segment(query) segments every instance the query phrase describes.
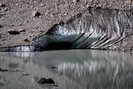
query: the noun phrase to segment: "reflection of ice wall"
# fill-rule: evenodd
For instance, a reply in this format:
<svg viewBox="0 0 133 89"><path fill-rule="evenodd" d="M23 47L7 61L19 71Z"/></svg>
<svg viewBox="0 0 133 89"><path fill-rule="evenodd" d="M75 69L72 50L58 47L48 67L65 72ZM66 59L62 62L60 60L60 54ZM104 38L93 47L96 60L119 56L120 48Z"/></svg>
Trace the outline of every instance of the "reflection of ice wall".
<svg viewBox="0 0 133 89"><path fill-rule="evenodd" d="M1 51L0 56L0 68L10 70L8 71L13 71L17 70L18 71L22 71L21 68L23 68L24 62L23 61L25 60L21 59L23 60L19 60L16 56L16 59L14 56L14 58L8 55L10 54L8 53L3 52L3 54Z"/></svg>
<svg viewBox="0 0 133 89"><path fill-rule="evenodd" d="M133 69L131 69L131 65L126 61L132 59L132 57L130 56L126 56L127 54L115 52L111 52L103 51L99 52L94 50L93 52L92 50L92 57L87 57L87 59L80 62L65 62L58 65L58 71L59 73L67 76L71 79L86 85L86 86L90 86L93 87L98 86L98 88L108 87L106 88L115 87L113 88L122 87L126 88L128 87L132 87L131 81L133 81L133 75L132 77L133 71Z"/></svg>
<svg viewBox="0 0 133 89"><path fill-rule="evenodd" d="M15 56L16 57L29 58L29 59L33 57L35 54L34 52L9 52L8 55Z"/></svg>
<svg viewBox="0 0 133 89"><path fill-rule="evenodd" d="M111 77L115 76L117 74L115 74L118 70L119 72L121 68L123 69L126 67L123 65L115 62L115 61L111 63L111 62L104 60L99 60L101 61L97 60L89 60L88 58L88 61L84 61L81 63L63 63L58 65L58 72L60 72L64 74L72 74L72 76L77 78L78 76L78 78L82 77L93 76L98 76L97 74L101 72L105 75L107 75Z"/></svg>

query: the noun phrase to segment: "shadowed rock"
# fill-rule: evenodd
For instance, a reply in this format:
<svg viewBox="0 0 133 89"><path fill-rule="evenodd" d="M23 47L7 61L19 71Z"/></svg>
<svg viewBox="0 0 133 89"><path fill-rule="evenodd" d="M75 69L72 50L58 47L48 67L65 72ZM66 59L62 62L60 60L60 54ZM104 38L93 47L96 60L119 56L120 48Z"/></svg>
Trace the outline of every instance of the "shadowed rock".
<svg viewBox="0 0 133 89"><path fill-rule="evenodd" d="M0 72L8 72L10 70L6 69L0 68Z"/></svg>
<svg viewBox="0 0 133 89"><path fill-rule="evenodd" d="M11 35L17 35L21 33L18 31L13 30L9 30L8 33Z"/></svg>
<svg viewBox="0 0 133 89"><path fill-rule="evenodd" d="M51 85L55 84L54 80L51 78L45 79L47 78L42 78L37 82L40 84L53 84Z"/></svg>

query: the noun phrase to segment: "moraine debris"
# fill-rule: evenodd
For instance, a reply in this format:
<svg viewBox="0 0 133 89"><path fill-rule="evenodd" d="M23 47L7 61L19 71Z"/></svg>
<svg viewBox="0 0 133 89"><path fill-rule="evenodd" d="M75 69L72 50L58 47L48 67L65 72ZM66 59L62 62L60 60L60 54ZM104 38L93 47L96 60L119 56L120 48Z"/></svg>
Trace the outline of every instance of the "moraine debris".
<svg viewBox="0 0 133 89"><path fill-rule="evenodd" d="M6 5L2 3L0 3L0 7L6 7Z"/></svg>
<svg viewBox="0 0 133 89"><path fill-rule="evenodd" d="M42 77L44 78L42 78L37 82L40 84L46 84L55 85L55 81L51 78L45 79L47 78Z"/></svg>
<svg viewBox="0 0 133 89"><path fill-rule="evenodd" d="M2 28L2 25L0 25L0 28Z"/></svg>
<svg viewBox="0 0 133 89"><path fill-rule="evenodd" d="M0 68L0 72L8 72L10 70L6 69Z"/></svg>
<svg viewBox="0 0 133 89"><path fill-rule="evenodd" d="M12 29L7 32L11 35L19 35L20 33L20 32Z"/></svg>
<svg viewBox="0 0 133 89"><path fill-rule="evenodd" d="M26 39L23 40L26 42L30 42L30 40L26 38Z"/></svg>
<svg viewBox="0 0 133 89"><path fill-rule="evenodd" d="M42 14L41 13L37 11L33 11L32 14L33 17L38 17Z"/></svg>
<svg viewBox="0 0 133 89"><path fill-rule="evenodd" d="M77 3L81 0L73 0L73 3Z"/></svg>
<svg viewBox="0 0 133 89"><path fill-rule="evenodd" d="M26 32L26 30L24 29L19 29L19 32Z"/></svg>

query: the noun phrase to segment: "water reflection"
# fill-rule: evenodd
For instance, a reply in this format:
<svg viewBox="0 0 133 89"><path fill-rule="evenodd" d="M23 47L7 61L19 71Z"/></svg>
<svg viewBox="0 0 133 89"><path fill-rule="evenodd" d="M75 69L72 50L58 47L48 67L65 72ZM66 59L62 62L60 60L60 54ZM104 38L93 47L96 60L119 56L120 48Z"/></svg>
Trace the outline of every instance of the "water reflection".
<svg viewBox="0 0 133 89"><path fill-rule="evenodd" d="M10 61L15 60L15 62L19 60L18 64L22 66L24 66L20 68L24 71L27 71L33 75L34 76L41 75L43 74L39 74L46 68L49 71L54 75L55 74L61 75L67 77L69 81L69 83L75 84L76 83L75 87L79 85L83 89L90 89L88 88L95 89L100 88L105 89L109 88L122 89L132 89L133 87L133 83L132 85L133 79L133 59L132 53L128 53L111 51L106 51L86 50L63 50L61 51L51 51L36 53L26 53L22 52L12 53L0 53L1 57L0 58L0 62L1 60L0 67L3 64L2 59L5 59L13 57L14 59L10 60ZM79 88L75 88L71 86L69 88L65 86L63 89L81 89ZM29 60L26 64L25 60ZM68 82L63 82L67 84ZM44 74L46 73L45 71Z"/></svg>

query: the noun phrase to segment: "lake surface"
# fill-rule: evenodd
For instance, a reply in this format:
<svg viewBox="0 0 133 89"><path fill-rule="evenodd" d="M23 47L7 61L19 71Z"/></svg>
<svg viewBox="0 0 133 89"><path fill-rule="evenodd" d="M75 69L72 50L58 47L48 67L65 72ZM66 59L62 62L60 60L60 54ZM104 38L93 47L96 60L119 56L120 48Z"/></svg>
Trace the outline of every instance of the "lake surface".
<svg viewBox="0 0 133 89"><path fill-rule="evenodd" d="M38 52L32 53L34 52L1 52L0 55L0 89L128 89L133 89L133 83L132 85L133 79L133 53L129 53L113 51L88 50L61 50L59 51L54 51ZM39 84L38 82L41 78L45 78L52 78L55 83L54 85L50 84Z"/></svg>

